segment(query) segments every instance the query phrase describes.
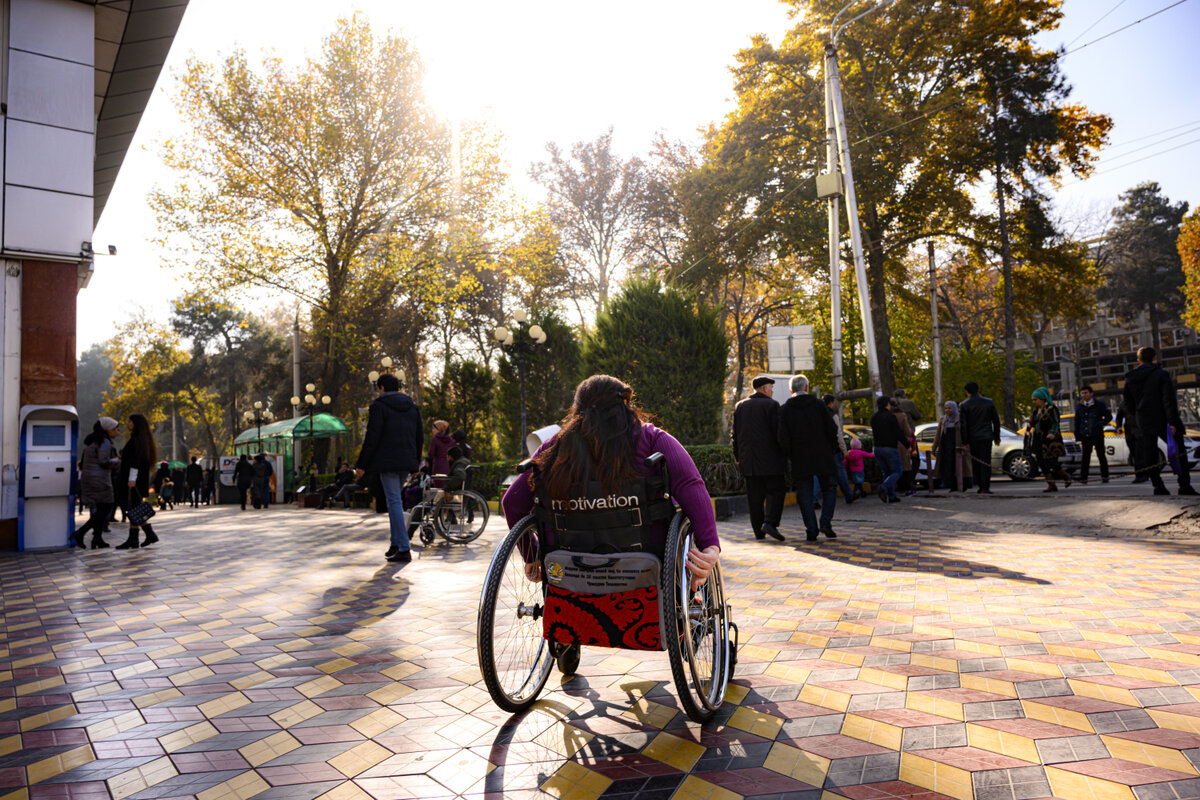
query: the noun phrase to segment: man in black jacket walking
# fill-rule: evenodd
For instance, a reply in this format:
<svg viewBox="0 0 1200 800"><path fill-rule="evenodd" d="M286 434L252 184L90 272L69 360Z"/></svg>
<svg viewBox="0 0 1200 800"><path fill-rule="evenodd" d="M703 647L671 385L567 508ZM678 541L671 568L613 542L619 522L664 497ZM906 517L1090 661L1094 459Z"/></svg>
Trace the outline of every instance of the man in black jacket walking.
<svg viewBox="0 0 1200 800"><path fill-rule="evenodd" d="M980 394L978 383L970 381L964 387L969 397L960 403L959 409L963 427L963 439L967 442L972 460L973 475L980 494L990 494L991 460L992 445L1000 446L1000 420L994 401Z"/></svg>
<svg viewBox="0 0 1200 800"><path fill-rule="evenodd" d="M1095 450L1100 469L1102 483L1109 483L1109 471L1105 440L1105 426L1112 421L1112 414L1103 400L1095 398L1092 388L1088 385L1084 385L1079 390L1081 402L1075 406L1074 429L1075 437L1082 447L1082 460L1079 476L1080 483L1087 484L1092 451Z"/></svg>
<svg viewBox="0 0 1200 800"><path fill-rule="evenodd" d="M384 557L389 561L411 562L410 544L405 522L402 498L402 489L409 474L419 468L423 443L421 416L418 408L409 396L401 392L401 383L395 375L383 374L376 381L378 396L369 409L368 422L356 468L356 483L362 485L362 478L367 472L378 473L387 500L390 528L390 546Z"/></svg>
<svg viewBox="0 0 1200 800"><path fill-rule="evenodd" d="M732 434L734 456L745 479L751 524L756 539L764 539L767 534L780 541L785 537L777 530L781 520L786 488L784 484L785 459L778 442L780 407L773 398L774 379L760 375L752 381L754 392L735 406Z"/></svg>
<svg viewBox="0 0 1200 800"><path fill-rule="evenodd" d="M191 463L187 466L185 475L187 488L187 499L191 501L192 507L198 507L200 501L204 478L204 471L202 466L198 464L198 459L192 456Z"/></svg>
<svg viewBox="0 0 1200 800"><path fill-rule="evenodd" d="M837 495L835 479L835 458L840 452L837 446L837 428L829 411L821 401L808 393L809 382L806 376L796 375L790 381L791 396L781 408L778 438L781 449L791 462L793 478L798 486L797 498L805 525L807 541L816 541L820 532L830 538L837 538L831 526ZM822 511L819 523L816 516L811 488L814 476L820 481Z"/></svg>
<svg viewBox="0 0 1200 800"><path fill-rule="evenodd" d="M1178 409L1175 387L1168 374L1156 362L1157 353L1153 347L1140 347L1137 354L1139 364L1127 374L1123 395L1126 409L1136 418L1138 429L1138 457L1135 462L1139 470L1145 470L1153 484L1155 496L1170 494L1161 477L1162 455L1158 442L1173 436L1179 455L1179 495L1193 495L1197 493L1191 486L1187 455L1183 451L1183 428Z"/></svg>

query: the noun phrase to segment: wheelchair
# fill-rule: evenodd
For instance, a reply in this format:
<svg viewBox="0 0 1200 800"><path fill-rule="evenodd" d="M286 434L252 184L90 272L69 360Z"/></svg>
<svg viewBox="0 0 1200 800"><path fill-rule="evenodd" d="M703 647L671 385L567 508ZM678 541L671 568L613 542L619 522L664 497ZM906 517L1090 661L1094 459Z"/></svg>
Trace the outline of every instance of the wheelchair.
<svg viewBox="0 0 1200 800"><path fill-rule="evenodd" d="M463 544L473 541L480 536L486 527L491 512L484 497L471 488L473 475L478 470L478 466L469 466L463 488L453 492L445 492L441 501L438 501L438 494L442 491L430 485L423 489L421 500L409 510L409 539L417 532L423 544L431 544L438 535L452 543ZM448 477L438 474L434 479Z"/></svg>
<svg viewBox="0 0 1200 800"><path fill-rule="evenodd" d="M487 690L498 707L515 714L533 705L546 683L553 665L564 675L573 675L579 663L580 643L569 645L554 640L547 633L554 624L544 562L546 537L535 513L520 519L498 546L486 574L478 613L477 640L480 666ZM629 649L666 649L681 706L689 718L700 723L708 722L721 706L736 663L736 625L731 622L718 562L706 581L696 592L691 592L685 560L693 541L691 521L673 504L663 553L655 553L662 565L657 593L657 647L640 646ZM656 453L646 460L649 467L657 466L665 457Z"/></svg>

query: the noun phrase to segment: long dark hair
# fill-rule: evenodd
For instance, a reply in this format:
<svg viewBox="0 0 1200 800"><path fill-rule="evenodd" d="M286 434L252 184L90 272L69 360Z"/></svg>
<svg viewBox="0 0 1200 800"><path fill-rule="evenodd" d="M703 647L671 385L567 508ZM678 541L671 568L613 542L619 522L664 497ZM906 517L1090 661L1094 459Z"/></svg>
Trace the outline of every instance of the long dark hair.
<svg viewBox="0 0 1200 800"><path fill-rule="evenodd" d="M591 480L598 480L607 492L616 491L623 480L640 475L635 467L635 444L645 418L634 404L632 387L620 380L609 375L593 375L579 384L571 407L554 442L534 459L551 498L567 497L571 486Z"/></svg>
<svg viewBox="0 0 1200 800"><path fill-rule="evenodd" d="M130 442L133 446L134 452L148 465L153 465L158 461L156 444L147 420L143 415L135 413L130 416L131 428Z"/></svg>
<svg viewBox="0 0 1200 800"><path fill-rule="evenodd" d="M107 433L103 428L99 420L94 423L92 432L87 435L83 442L85 446L89 446L93 444L102 442L108 437Z"/></svg>

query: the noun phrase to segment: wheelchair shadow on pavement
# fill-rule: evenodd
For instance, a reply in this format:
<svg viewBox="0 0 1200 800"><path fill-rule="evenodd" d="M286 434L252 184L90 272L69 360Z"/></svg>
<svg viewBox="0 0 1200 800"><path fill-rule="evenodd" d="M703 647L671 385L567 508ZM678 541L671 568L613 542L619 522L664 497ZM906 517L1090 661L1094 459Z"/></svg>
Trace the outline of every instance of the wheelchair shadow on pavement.
<svg viewBox="0 0 1200 800"><path fill-rule="evenodd" d="M924 532L917 534L909 532L873 530L849 533L835 540L823 538L812 542L791 540L789 544L798 552L848 565L881 571L929 573L962 580L1004 579L1039 585L1051 585L1052 581L1030 575L1021 570L983 563L953 554L957 546L979 538L970 533Z"/></svg>
<svg viewBox="0 0 1200 800"><path fill-rule="evenodd" d="M510 793L531 792L541 788L588 743L589 734L564 723L571 715L571 708L564 703L542 698L527 710L513 714L501 725L492 742L486 759L496 767L488 773L481 789L485 796L505 796Z"/></svg>

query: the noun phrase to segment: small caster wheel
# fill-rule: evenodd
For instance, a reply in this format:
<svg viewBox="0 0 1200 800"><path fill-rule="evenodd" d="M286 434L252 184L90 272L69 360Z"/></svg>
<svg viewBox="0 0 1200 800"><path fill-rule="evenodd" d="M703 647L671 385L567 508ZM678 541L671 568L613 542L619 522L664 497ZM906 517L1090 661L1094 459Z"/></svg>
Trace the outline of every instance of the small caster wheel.
<svg viewBox="0 0 1200 800"><path fill-rule="evenodd" d="M420 538L423 544L428 545L432 544L435 539L435 535L431 531L422 530L420 534Z"/></svg>
<svg viewBox="0 0 1200 800"><path fill-rule="evenodd" d="M581 647L577 644L563 646L556 658L556 663L559 670L564 676L573 676L576 672L579 665L581 654Z"/></svg>

